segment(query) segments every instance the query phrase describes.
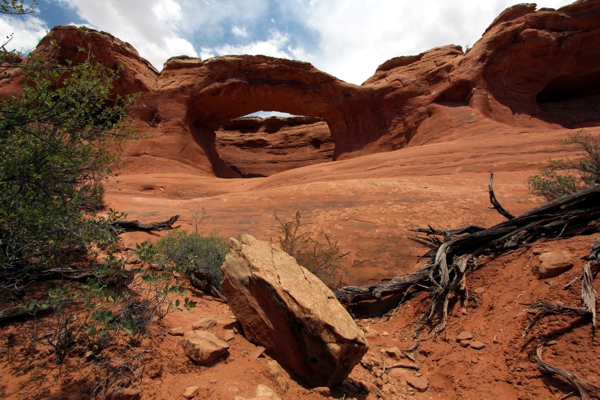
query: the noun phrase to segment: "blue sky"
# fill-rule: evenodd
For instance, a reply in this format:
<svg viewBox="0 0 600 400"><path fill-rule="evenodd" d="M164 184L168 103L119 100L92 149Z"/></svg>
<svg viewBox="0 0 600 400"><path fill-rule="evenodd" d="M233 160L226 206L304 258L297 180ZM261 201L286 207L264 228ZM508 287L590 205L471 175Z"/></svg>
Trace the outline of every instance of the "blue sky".
<svg viewBox="0 0 600 400"><path fill-rule="evenodd" d="M420 53L434 47L448 44L471 45L479 39L486 28L503 9L520 2L508 0L363 0L53 0L39 0L39 8L45 12L24 17L0 15L0 35L15 34L9 46L24 51L31 50L50 28L59 24L83 25L108 32L131 44L160 71L168 57L180 55L196 56L203 59L224 54L257 54L308 61L320 69L348 82L360 84L371 76L380 64L393 57ZM573 1L545 0L538 3L538 7L559 8Z"/></svg>

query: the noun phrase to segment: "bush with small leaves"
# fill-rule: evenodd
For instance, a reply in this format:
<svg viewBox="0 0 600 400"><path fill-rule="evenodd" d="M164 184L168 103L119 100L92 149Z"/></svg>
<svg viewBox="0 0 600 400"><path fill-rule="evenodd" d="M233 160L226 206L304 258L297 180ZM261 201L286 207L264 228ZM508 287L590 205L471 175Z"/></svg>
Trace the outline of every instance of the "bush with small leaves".
<svg viewBox="0 0 600 400"><path fill-rule="evenodd" d="M283 250L297 260L297 262L325 283L330 288L336 288L341 282L340 272L350 276L352 274L343 266L345 254L341 253L338 242L331 237L330 234L321 229L315 233L307 229L308 224L302 224L301 212L297 210L292 220L282 220L275 212L274 217L278 224L275 228L278 243Z"/></svg>
<svg viewBox="0 0 600 400"><path fill-rule="evenodd" d="M577 145L583 152L579 158L573 161L568 159L549 160L550 164L548 168L541 170L540 174L530 176L527 181L528 188L535 193L544 197L548 200L553 200L571 194L575 193L588 187L600 183L600 136L595 137L583 131L578 132L570 135L562 143L566 145ZM559 171L565 172L563 175Z"/></svg>

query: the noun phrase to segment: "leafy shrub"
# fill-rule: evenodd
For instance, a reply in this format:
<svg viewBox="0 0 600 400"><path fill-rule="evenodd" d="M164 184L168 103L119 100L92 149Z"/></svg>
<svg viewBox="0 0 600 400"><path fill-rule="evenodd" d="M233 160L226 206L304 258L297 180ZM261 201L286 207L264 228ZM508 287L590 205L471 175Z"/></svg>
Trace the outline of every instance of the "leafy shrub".
<svg viewBox="0 0 600 400"><path fill-rule="evenodd" d="M146 241L136 246L136 254L141 261L150 263L162 268L172 268L181 273L189 275L192 270L199 270L209 276L214 286L221 292L222 273L220 268L224 261L229 249L227 241L215 235L203 236L196 232L191 233L177 229L170 232L154 244Z"/></svg>
<svg viewBox="0 0 600 400"><path fill-rule="evenodd" d="M14 94L0 98L0 287L17 287L45 269L59 266L69 254L88 252L93 244L109 239L118 240L107 218L97 218L92 212L102 208L102 182L113 174L112 166L120 159L123 139L135 137L133 129L127 121L127 111L134 101L134 97L122 98L111 94L112 85L118 79L122 68L109 69L93 61L91 56L84 62L76 64L30 55L21 64L19 55L0 46L0 75L22 74L24 78L21 94ZM16 13L26 12L22 2L4 2L4 7L13 7Z"/></svg>
<svg viewBox="0 0 600 400"><path fill-rule="evenodd" d="M527 181L529 189L549 200L551 200L575 193L590 186L597 183L600 178L600 136L594 137L584 131L580 131L575 134L571 134L562 143L566 145L570 145L574 144L579 146L584 154L575 161L568 160L549 160L551 166L544 169L537 175L530 176ZM565 171L567 174L560 174L559 171Z"/></svg>
<svg viewBox="0 0 600 400"><path fill-rule="evenodd" d="M308 270L325 283L329 287L333 289L340 284L341 279L337 282L340 272L351 275L349 271L343 266L345 254L342 254L337 241L332 239L330 235L321 228L315 236L313 232L308 230L306 225L302 223L301 211L297 210L292 220L282 220L275 212L274 217L278 224L275 228L279 245L284 251L296 259L298 263Z"/></svg>

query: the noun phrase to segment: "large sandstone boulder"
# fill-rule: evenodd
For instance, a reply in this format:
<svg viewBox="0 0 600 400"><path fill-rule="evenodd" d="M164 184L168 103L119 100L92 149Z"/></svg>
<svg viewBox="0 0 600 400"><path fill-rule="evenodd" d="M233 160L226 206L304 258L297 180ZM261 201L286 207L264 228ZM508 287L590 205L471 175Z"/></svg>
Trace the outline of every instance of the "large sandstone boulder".
<svg viewBox="0 0 600 400"><path fill-rule="evenodd" d="M230 239L230 250L222 267L224 278L222 285L224 293L233 312L243 327L247 339L266 348L267 353L282 365L288 368L310 385L318 386L339 384L349 374L369 348L360 330L329 289L317 278L301 266L290 256L278 247L256 239L249 235L243 235L241 241Z"/></svg>

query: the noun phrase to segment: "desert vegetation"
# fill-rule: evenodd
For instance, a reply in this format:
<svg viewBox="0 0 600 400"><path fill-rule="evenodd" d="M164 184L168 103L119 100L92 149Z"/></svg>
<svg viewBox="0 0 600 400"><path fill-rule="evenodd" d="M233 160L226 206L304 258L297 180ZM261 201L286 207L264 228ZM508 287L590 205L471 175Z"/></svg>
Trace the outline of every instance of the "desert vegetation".
<svg viewBox="0 0 600 400"><path fill-rule="evenodd" d="M532 175L527 182L528 186L531 190L549 200L553 200L579 191L599 183L600 181L600 138L591 135L582 130L574 134L570 134L567 139L562 141L562 145L576 145L582 154L581 156L574 160L566 159L553 159L549 160L550 166L541 170L540 174Z"/></svg>
<svg viewBox="0 0 600 400"><path fill-rule="evenodd" d="M345 254L340 251L339 243L322 228L310 230L311 224L302 222L301 210L297 210L290 220L282 219L275 212L274 217L277 223L275 229L277 242L284 251L296 259L298 263L324 282L330 288L334 289L340 286L343 275L351 276L350 272L344 265Z"/></svg>

